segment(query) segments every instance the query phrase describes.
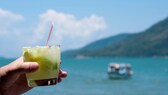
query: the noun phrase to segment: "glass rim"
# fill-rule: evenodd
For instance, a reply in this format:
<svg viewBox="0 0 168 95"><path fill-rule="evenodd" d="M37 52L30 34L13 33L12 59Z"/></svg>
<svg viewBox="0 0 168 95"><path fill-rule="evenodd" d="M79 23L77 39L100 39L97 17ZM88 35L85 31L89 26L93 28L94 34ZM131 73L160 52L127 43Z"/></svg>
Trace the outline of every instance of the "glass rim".
<svg viewBox="0 0 168 95"><path fill-rule="evenodd" d="M24 48L49 48L58 47L62 47L59 45L50 45L52 46L48 45L50 46L34 46L30 47L32 46L26 47L21 47Z"/></svg>

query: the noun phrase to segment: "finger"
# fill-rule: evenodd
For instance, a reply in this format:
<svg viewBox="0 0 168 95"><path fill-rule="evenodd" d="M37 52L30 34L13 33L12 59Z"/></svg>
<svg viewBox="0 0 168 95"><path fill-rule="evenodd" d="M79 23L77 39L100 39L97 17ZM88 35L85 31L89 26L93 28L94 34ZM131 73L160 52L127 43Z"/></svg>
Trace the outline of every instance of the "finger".
<svg viewBox="0 0 168 95"><path fill-rule="evenodd" d="M28 87L28 86L25 74L20 75L19 77L13 85L12 83L12 86L10 88L12 91L8 91L11 93L9 94L5 94L8 95L13 95L13 92L17 92L18 94L19 95L20 95L24 93L24 92L28 92L27 91L32 89L32 87ZM12 90L12 89L13 89L14 90ZM21 91L21 89L22 89L22 90ZM19 93L20 93L21 94L19 94Z"/></svg>
<svg viewBox="0 0 168 95"><path fill-rule="evenodd" d="M63 78L67 77L67 72L60 70L59 73L59 77Z"/></svg>
<svg viewBox="0 0 168 95"><path fill-rule="evenodd" d="M9 70L10 73L17 74L21 74L33 72L37 70L39 66L38 63L34 62L23 62L25 63L21 63L16 66L15 66Z"/></svg>
<svg viewBox="0 0 168 95"><path fill-rule="evenodd" d="M21 73L27 73L32 72L38 69L38 64L35 62L23 62L23 57L21 57L19 58L10 64L6 66L6 70L7 68L8 72L17 73L21 74L19 73L23 74Z"/></svg>
<svg viewBox="0 0 168 95"><path fill-rule="evenodd" d="M61 76L62 72L61 68L59 71L59 76Z"/></svg>
<svg viewBox="0 0 168 95"><path fill-rule="evenodd" d="M63 71L62 72L61 77L63 78L67 77L67 72Z"/></svg>
<svg viewBox="0 0 168 95"><path fill-rule="evenodd" d="M60 83L62 80L63 79L59 77L58 79L58 83Z"/></svg>

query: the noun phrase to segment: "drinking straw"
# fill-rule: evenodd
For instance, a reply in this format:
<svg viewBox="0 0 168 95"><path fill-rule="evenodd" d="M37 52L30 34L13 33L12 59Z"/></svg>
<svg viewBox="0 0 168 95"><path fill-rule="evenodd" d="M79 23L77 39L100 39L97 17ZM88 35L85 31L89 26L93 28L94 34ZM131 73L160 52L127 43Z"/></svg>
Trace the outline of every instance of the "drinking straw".
<svg viewBox="0 0 168 95"><path fill-rule="evenodd" d="M48 46L48 43L53 29L54 24L53 21L49 32L47 41L46 42L46 46Z"/></svg>

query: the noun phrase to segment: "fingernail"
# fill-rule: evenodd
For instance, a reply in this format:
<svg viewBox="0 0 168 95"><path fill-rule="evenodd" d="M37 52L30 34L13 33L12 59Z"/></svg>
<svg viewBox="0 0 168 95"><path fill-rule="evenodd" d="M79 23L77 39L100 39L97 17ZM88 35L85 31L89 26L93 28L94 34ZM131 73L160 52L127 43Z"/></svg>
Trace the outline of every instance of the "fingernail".
<svg viewBox="0 0 168 95"><path fill-rule="evenodd" d="M67 72L63 71L62 72L61 77L63 78L67 77Z"/></svg>

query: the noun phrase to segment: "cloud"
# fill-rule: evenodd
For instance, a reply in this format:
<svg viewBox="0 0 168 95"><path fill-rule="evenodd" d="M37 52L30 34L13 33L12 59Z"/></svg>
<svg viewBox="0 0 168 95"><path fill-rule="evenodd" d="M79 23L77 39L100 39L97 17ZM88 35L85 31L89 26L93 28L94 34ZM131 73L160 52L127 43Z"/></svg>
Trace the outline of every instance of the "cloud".
<svg viewBox="0 0 168 95"><path fill-rule="evenodd" d="M3 19L1 18L6 19L7 19L11 21L16 21L24 19L23 18L23 16L18 14L15 14L9 11L5 10L4 10L0 8L0 18Z"/></svg>
<svg viewBox="0 0 168 95"><path fill-rule="evenodd" d="M23 27L20 27L20 23L18 22L23 21L24 17L22 15L14 13L10 11L6 10L0 8L0 39L1 37L0 42L0 56L2 56L9 57L18 55L18 49L21 45L21 41L24 41L22 40L21 39L22 34L21 28Z"/></svg>
<svg viewBox="0 0 168 95"><path fill-rule="evenodd" d="M0 39L1 37L0 44L1 45L0 52L0 56L9 57L16 57L21 56L22 52L22 47L24 46L28 46L45 45L45 42L47 38L51 25L52 22L54 22L54 26L52 35L50 40L50 44L57 44L61 45L63 51L64 50L78 48L83 46L90 42L100 38L101 37L105 37L103 36L106 32L104 31L107 27L106 23L103 17L93 14L89 16L79 19L74 15L65 13L58 12L54 10L48 10L45 12L39 15L39 20L32 22L27 26L27 22L25 22L26 18L22 15L6 10L0 8ZM33 24L36 23L36 25Z"/></svg>
<svg viewBox="0 0 168 95"><path fill-rule="evenodd" d="M13 29L12 25L13 27L15 23L24 19L24 17L22 15L16 14L6 10L0 8L0 36L5 35L7 35L11 29L11 27L13 31ZM16 33L12 33L14 34L18 34L17 30Z"/></svg>
<svg viewBox="0 0 168 95"><path fill-rule="evenodd" d="M105 21L103 17L99 16L97 16L93 14L87 17L85 17L81 19L77 19L73 14L69 14L58 12L54 10L47 10L45 13L41 14L39 18L39 22L37 26L37 29L35 29L33 39L29 42L34 45L40 43L44 44L46 39L47 39L48 34L51 24L51 22L54 22L54 27L51 40L50 39L51 44L61 44L64 50L65 49L78 48L88 43L97 39L103 35L105 30L107 26Z"/></svg>

